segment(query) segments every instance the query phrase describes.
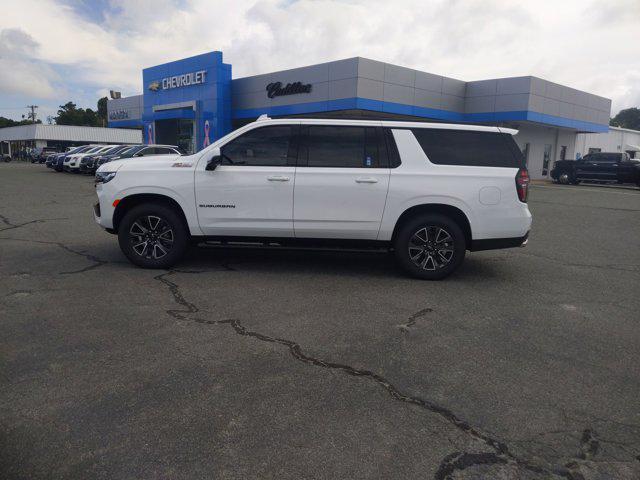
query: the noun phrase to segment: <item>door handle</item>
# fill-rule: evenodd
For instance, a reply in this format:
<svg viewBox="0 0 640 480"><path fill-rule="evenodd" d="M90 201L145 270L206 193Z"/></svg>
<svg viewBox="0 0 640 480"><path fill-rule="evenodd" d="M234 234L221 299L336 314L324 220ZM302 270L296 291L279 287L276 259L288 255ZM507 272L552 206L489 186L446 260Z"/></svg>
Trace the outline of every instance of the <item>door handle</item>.
<svg viewBox="0 0 640 480"><path fill-rule="evenodd" d="M290 178L285 176L273 175L275 176L270 176L266 178L270 181L272 181L285 182L290 180Z"/></svg>
<svg viewBox="0 0 640 480"><path fill-rule="evenodd" d="M361 178L356 178L355 181L357 183L368 183L372 184L374 183L378 183L378 181L376 178L366 177L359 177Z"/></svg>

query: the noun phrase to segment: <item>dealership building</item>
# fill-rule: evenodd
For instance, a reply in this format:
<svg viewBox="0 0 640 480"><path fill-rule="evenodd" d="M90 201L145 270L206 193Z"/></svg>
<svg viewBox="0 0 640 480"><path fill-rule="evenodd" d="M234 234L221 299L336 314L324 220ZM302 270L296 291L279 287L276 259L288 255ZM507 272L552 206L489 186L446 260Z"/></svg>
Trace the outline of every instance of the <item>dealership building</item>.
<svg viewBox="0 0 640 480"><path fill-rule="evenodd" d="M381 119L495 125L518 129L516 140L523 152L533 179L547 177L554 160L572 157L576 149L576 136L580 133L608 132L611 104L610 99L530 76L471 81L465 81L359 57L241 78L232 79L232 64L224 63L221 51L204 54L144 69L142 73L144 94L110 100L108 106L109 127L141 128L145 143L177 144L189 152L198 151L225 134L265 114L275 118L282 117Z"/></svg>

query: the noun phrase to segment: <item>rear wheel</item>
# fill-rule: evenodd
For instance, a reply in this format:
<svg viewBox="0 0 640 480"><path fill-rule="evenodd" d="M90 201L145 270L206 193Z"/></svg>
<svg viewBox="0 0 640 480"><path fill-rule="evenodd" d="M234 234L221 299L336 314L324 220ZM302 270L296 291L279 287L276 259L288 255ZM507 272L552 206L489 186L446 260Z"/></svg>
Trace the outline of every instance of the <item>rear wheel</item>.
<svg viewBox="0 0 640 480"><path fill-rule="evenodd" d="M455 221L443 215L435 214L425 214L410 219L401 226L396 237L394 244L396 258L399 264L405 271L413 276L424 279L433 280L443 279L455 271L460 265L464 259L466 248L466 241L461 228Z"/></svg>
<svg viewBox="0 0 640 480"><path fill-rule="evenodd" d="M167 268L178 262L186 251L190 241L190 236L187 228L179 214L171 207L159 204L150 203L136 206L126 213L119 226L118 231L119 244L126 257L135 265L145 268Z"/></svg>

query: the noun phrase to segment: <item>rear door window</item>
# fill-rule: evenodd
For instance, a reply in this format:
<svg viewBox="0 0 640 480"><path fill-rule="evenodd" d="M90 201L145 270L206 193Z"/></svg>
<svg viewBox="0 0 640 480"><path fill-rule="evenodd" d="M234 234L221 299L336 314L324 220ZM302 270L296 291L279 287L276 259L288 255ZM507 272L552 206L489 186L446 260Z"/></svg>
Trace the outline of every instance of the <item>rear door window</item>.
<svg viewBox="0 0 640 480"><path fill-rule="evenodd" d="M307 153L307 167L359 168L388 168L388 163L387 149L382 130L374 127L346 126L339 126L325 125L321 126L311 125L307 130L305 145Z"/></svg>
<svg viewBox="0 0 640 480"><path fill-rule="evenodd" d="M446 165L500 167L521 168L524 164L524 156L511 135L497 132L491 132L421 128L411 130L430 161L435 164Z"/></svg>

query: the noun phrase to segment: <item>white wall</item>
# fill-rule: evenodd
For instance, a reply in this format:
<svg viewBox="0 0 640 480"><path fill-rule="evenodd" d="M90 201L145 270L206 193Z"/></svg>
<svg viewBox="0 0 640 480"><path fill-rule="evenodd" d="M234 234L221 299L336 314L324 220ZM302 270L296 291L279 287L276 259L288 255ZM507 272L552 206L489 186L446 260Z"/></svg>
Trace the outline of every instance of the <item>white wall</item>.
<svg viewBox="0 0 640 480"><path fill-rule="evenodd" d="M589 152L589 148L599 148L604 152L623 152L629 150L633 150L633 146L640 147L640 131L610 127L609 132L603 133L578 134L577 137L574 155L579 153L582 157ZM640 152L637 152L635 156L640 159Z"/></svg>
<svg viewBox="0 0 640 480"><path fill-rule="evenodd" d="M554 161L559 159L562 146L567 146L565 158L569 159L574 158L576 132L572 130L563 129L526 124L522 124L518 127L519 132L515 137L516 142L522 150L527 142L529 143L528 162L528 170L531 178L537 179L548 178L548 174L553 166ZM543 175L543 166L545 145L551 145L551 152L547 175Z"/></svg>

